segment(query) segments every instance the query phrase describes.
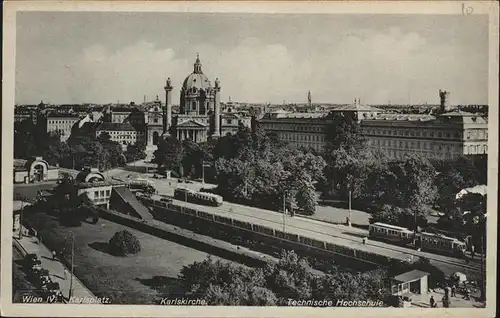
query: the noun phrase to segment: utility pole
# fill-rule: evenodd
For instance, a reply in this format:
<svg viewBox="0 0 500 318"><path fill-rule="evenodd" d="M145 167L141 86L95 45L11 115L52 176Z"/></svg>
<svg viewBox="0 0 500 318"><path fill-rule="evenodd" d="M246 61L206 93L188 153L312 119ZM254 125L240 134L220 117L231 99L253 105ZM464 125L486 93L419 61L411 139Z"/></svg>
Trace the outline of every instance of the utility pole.
<svg viewBox="0 0 500 318"><path fill-rule="evenodd" d="M21 200L21 206L19 222L20 222L19 233L19 239L22 239L22 233L23 223L22 218L23 220L24 201L22 197Z"/></svg>
<svg viewBox="0 0 500 318"><path fill-rule="evenodd" d="M485 276L483 260L486 256L486 253L484 253L484 246L483 235L481 235L480 240L481 256L480 254L481 260L480 258L481 277L481 292L480 296L482 301L485 301Z"/></svg>
<svg viewBox="0 0 500 318"><path fill-rule="evenodd" d="M286 190L284 190L283 197L283 233L285 230L286 212L286 192L287 194Z"/></svg>
<svg viewBox="0 0 500 318"><path fill-rule="evenodd" d="M71 268L70 285L69 293L69 297L70 299L72 295L73 285L74 266L74 244L75 238L73 233L71 233L72 239L72 243L71 260Z"/></svg>
<svg viewBox="0 0 500 318"><path fill-rule="evenodd" d="M347 222L347 224L350 228L351 226L351 198L352 194L351 190L349 190L348 195L348 204L349 212Z"/></svg>
<svg viewBox="0 0 500 318"><path fill-rule="evenodd" d="M414 248L417 249L417 244L416 246L417 239L416 241L417 235L417 211L415 208L414 213L414 235L413 239L414 243Z"/></svg>
<svg viewBox="0 0 500 318"><path fill-rule="evenodd" d="M204 160L202 160L202 183L204 186L205 181L204 183L204 171L205 165L204 164Z"/></svg>

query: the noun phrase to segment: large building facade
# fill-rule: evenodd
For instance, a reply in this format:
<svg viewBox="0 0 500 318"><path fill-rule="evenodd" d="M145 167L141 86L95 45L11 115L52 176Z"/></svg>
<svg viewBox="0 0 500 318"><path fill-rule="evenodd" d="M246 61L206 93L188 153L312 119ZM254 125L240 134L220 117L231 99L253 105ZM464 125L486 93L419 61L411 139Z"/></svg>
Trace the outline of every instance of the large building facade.
<svg viewBox="0 0 500 318"><path fill-rule="evenodd" d="M328 113L292 113L281 111L266 114L260 121L261 126L268 131L275 132L280 139L295 147L312 148L321 153L325 147L327 127L332 124L329 119L332 113L355 113L363 135L367 140L368 146L382 151L391 159L402 159L406 154L419 153L429 158L442 159L450 159L465 155L473 155L488 154L488 124L487 119L477 114L454 110L448 103L449 93L440 90L441 105L439 113L434 115L402 114L385 113L379 109L368 106L361 105L359 99L355 100L354 104L337 107Z"/></svg>
<svg viewBox="0 0 500 318"><path fill-rule="evenodd" d="M164 132L173 136L180 140L184 140L188 139L197 142L204 142L210 137L219 137L221 134L221 115L220 94L221 88L219 80L215 79L214 86L202 70L202 65L198 55L194 65L193 72L187 76L183 83L180 93L180 107L179 114L173 118L172 113L172 95L173 88L170 78L168 78L165 86L166 99Z"/></svg>

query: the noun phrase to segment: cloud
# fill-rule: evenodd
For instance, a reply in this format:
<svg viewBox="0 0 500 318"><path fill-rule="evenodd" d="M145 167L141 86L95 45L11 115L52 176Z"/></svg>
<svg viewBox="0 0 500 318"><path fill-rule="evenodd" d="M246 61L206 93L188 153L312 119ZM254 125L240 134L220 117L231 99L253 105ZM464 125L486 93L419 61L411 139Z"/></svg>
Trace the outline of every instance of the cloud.
<svg viewBox="0 0 500 318"><path fill-rule="evenodd" d="M327 43L325 37L321 36L321 45L304 45L300 43L280 43L266 42L254 37L244 37L228 48L207 43L202 43L189 47L189 53L179 56L181 50L173 45L162 46L158 43L141 41L112 50L103 43L91 45L72 56L63 57L50 50L41 53L38 59L24 59L17 76L16 94L24 100L37 101L41 99L54 103L73 102L141 102L145 94L150 100L158 95L164 100L163 86L166 77L171 77L174 87L174 101L178 104L180 87L185 77L192 72L196 52L200 53L204 73L213 81L218 76L222 85L222 101L231 98L238 101L281 103L284 99L288 102L305 102L308 90L312 90L313 102L350 102L357 96L367 103L406 103L410 94L413 102L437 103L437 89L444 88L450 90L457 101L474 103L487 93L487 65L484 60L484 54L467 52L452 43L431 43L417 32L401 32L397 27L383 32L364 30L346 34ZM473 91L472 96L467 90Z"/></svg>

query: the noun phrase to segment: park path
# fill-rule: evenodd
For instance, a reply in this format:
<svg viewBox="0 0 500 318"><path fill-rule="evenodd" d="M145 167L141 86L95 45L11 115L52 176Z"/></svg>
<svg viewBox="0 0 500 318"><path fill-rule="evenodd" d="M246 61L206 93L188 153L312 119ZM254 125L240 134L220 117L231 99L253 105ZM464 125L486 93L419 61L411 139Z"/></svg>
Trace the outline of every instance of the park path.
<svg viewBox="0 0 500 318"><path fill-rule="evenodd" d="M51 251L46 246L41 243L37 243L35 237L23 236L20 240L17 236L12 238L15 240L14 244L20 251L23 256L29 253L33 253L37 255L41 262L43 268L49 271L52 281L59 283L61 292L62 292L64 297L69 297L70 285L71 280L70 277L71 276L70 269L68 269L68 274L66 278L64 276L64 271L65 267L57 257L54 261ZM93 293L84 286L74 274L73 276L73 289L72 296L79 298L94 298Z"/></svg>

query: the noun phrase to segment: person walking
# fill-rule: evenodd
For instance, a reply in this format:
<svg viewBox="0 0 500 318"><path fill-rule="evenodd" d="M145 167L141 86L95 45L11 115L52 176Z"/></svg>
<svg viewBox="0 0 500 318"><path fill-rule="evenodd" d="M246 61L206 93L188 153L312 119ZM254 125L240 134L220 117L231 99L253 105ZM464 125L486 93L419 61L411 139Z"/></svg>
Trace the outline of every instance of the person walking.
<svg viewBox="0 0 500 318"><path fill-rule="evenodd" d="M68 274L69 274L67 269L65 267L64 270L64 280L67 280Z"/></svg>
<svg viewBox="0 0 500 318"><path fill-rule="evenodd" d="M435 301L433 296L431 296L430 299L430 306L431 308L435 308Z"/></svg>
<svg viewBox="0 0 500 318"><path fill-rule="evenodd" d="M52 251L53 260L57 260L56 259L57 254L55 250Z"/></svg>
<svg viewBox="0 0 500 318"><path fill-rule="evenodd" d="M456 297L456 286L454 283L451 288L451 295L452 297Z"/></svg>

